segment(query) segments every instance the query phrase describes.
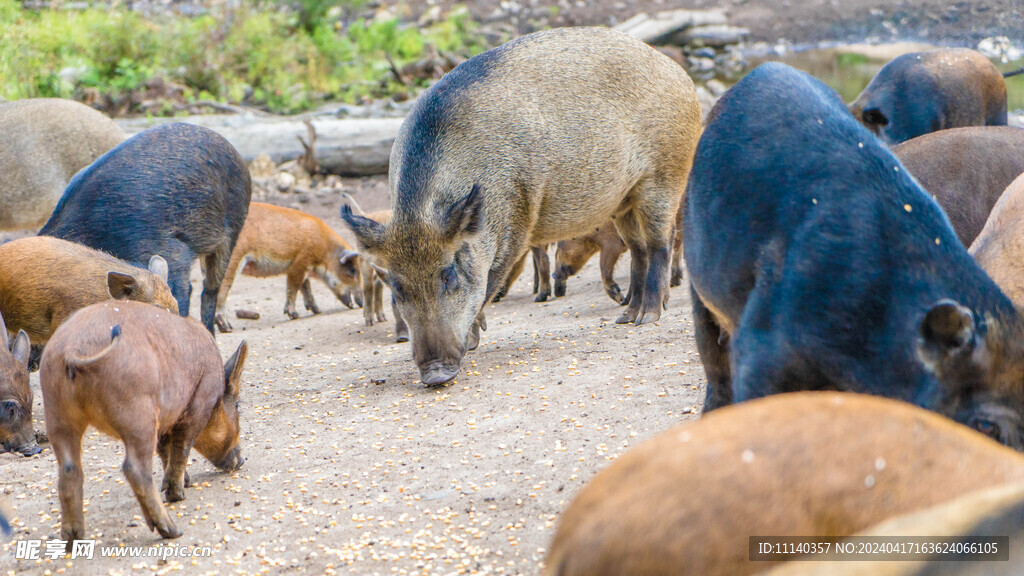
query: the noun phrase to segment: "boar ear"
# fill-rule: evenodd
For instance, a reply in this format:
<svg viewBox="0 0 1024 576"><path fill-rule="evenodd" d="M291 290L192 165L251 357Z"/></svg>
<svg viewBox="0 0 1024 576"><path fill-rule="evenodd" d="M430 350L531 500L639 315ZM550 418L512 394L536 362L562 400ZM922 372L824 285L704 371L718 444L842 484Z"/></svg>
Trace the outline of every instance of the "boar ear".
<svg viewBox="0 0 1024 576"><path fill-rule="evenodd" d="M238 397L240 389L241 376L248 351L247 341L243 340L234 353L225 365L225 396Z"/></svg>
<svg viewBox="0 0 1024 576"><path fill-rule="evenodd" d="M6 329L5 322L3 318L2 313L0 313L0 343L4 350L9 350L10 346L9 337Z"/></svg>
<svg viewBox="0 0 1024 576"><path fill-rule="evenodd" d="M344 250L340 256L339 261L342 266L347 266L357 255L358 257L358 252L353 250Z"/></svg>
<svg viewBox="0 0 1024 576"><path fill-rule="evenodd" d="M107 277L108 290L111 296L116 300L129 299L136 289L136 281L134 277L130 275L121 273L114 271L109 271Z"/></svg>
<svg viewBox="0 0 1024 576"><path fill-rule="evenodd" d="M163 282L167 283L169 272L168 262L162 257L158 255L153 255L150 259L148 265L148 270L158 276ZM200 259L201 262L206 259Z"/></svg>
<svg viewBox="0 0 1024 576"><path fill-rule="evenodd" d="M341 207L340 216L355 235L361 247L368 252L373 252L378 250L384 242L385 234L385 226L377 222L366 217L354 214L351 207L347 204Z"/></svg>
<svg viewBox="0 0 1024 576"><path fill-rule="evenodd" d="M12 355L18 364L23 365L27 367L31 350L30 340L27 334L24 330L20 330L15 338L10 350L11 350Z"/></svg>
<svg viewBox="0 0 1024 576"><path fill-rule="evenodd" d="M375 263L371 262L371 266L377 273L381 277L384 282L390 282L389 277L389 273L387 269L383 268Z"/></svg>
<svg viewBox="0 0 1024 576"><path fill-rule="evenodd" d="M483 187L479 184L474 184L468 194L448 208L443 217L442 224L447 237L453 239L462 234L472 235L482 230L484 222L484 200Z"/></svg>
<svg viewBox="0 0 1024 576"><path fill-rule="evenodd" d="M920 340L918 350L919 356L929 370L936 372L940 370L944 362L954 357L972 353L977 342L974 316L971 310L950 299L943 299L934 304L927 313L920 326Z"/></svg>

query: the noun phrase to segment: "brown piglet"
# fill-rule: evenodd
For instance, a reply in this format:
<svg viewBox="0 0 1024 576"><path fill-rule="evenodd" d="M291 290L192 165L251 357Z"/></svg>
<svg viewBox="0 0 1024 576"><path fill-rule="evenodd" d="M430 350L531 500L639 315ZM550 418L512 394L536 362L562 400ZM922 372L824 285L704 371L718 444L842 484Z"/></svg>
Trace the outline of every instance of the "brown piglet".
<svg viewBox="0 0 1024 576"><path fill-rule="evenodd" d="M1024 479L1024 457L980 433L937 414L909 404L881 397L834 392L797 392L766 397L720 408L696 422L682 424L627 452L599 473L578 495L561 517L543 572L550 576L630 574L634 576L695 574L739 576L769 569L771 561L749 561L750 536L846 536L862 531L887 518L947 502L967 492Z"/></svg>
<svg viewBox="0 0 1024 576"><path fill-rule="evenodd" d="M29 376L27 367L30 351L30 340L24 331L19 331L13 340L9 337L4 321L4 317L0 313L0 451L18 452L26 456L32 456L42 451L37 444L32 426L33 395L29 383Z"/></svg>
<svg viewBox="0 0 1024 576"><path fill-rule="evenodd" d="M300 317L295 307L296 294L301 290L306 309L314 314L321 312L312 294L309 278L314 277L326 284L339 300L350 309L359 297L352 292L359 286L358 253L321 219L298 210L253 201L232 254L218 295L215 322L221 332L231 332L232 328L224 313L225 303L239 267L244 275L256 277L287 275L287 292L284 313L292 319Z"/></svg>
<svg viewBox="0 0 1024 576"><path fill-rule="evenodd" d="M188 478L185 470L192 446L219 469L232 472L242 465L239 437L238 399L247 346L244 340L225 365L213 337L198 321L141 303L128 301L94 304L78 311L56 330L43 354L40 375L47 431L58 465L58 488L62 513L60 538L69 542L84 538L82 438L89 426L124 443L126 455L122 469L141 507L147 525L165 538L175 538L182 534L164 508L151 475L154 450L159 454L164 470L163 490L169 503L183 500Z"/></svg>
<svg viewBox="0 0 1024 576"><path fill-rule="evenodd" d="M1024 174L1020 174L1002 193L992 210L983 228L970 246L968 252L1018 308L1024 308L1024 268L1021 264L1024 260L1024 233L1019 225L1024 215Z"/></svg>
<svg viewBox="0 0 1024 576"><path fill-rule="evenodd" d="M178 313L177 303L167 285L168 265L161 256L152 256L148 270L135 267L104 252L79 244L51 237L37 236L22 238L0 245L0 309L7 321L8 331L24 330L35 346L45 345L59 325L78 309L113 298L149 303Z"/></svg>

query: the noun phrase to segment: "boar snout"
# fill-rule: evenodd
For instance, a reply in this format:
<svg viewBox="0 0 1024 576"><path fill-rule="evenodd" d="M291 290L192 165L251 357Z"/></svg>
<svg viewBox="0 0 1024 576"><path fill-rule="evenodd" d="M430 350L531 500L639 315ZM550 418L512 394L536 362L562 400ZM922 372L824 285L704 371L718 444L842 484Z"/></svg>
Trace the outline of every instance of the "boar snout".
<svg viewBox="0 0 1024 576"><path fill-rule="evenodd" d="M225 454L223 459L214 463L214 466L225 472L231 472L239 469L244 464L245 460L241 453L241 447L236 446Z"/></svg>
<svg viewBox="0 0 1024 576"><path fill-rule="evenodd" d="M413 330L413 345L414 359L421 372L421 380L425 386L436 386L444 384L455 378L459 372L462 359L466 352L467 348L465 344L456 344L458 339L452 332L446 335L434 333L421 336Z"/></svg>
<svg viewBox="0 0 1024 576"><path fill-rule="evenodd" d="M12 400L0 402L0 426L11 433L0 443L4 451L16 452L28 457L39 453L43 450L38 446L32 426L30 417L19 402Z"/></svg>

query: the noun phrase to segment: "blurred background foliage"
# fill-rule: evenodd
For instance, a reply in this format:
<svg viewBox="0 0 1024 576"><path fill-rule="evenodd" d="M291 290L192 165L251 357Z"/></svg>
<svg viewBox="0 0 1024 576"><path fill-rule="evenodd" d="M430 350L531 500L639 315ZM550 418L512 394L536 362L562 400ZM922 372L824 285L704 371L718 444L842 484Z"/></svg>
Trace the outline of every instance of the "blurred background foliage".
<svg viewBox="0 0 1024 576"><path fill-rule="evenodd" d="M68 9L51 8L27 9L17 0L0 0L0 97L10 100L34 97L56 97L81 99L115 114L137 112L141 101L208 101L249 106L277 113L296 113L329 101L359 103L368 98L401 97L424 87L428 79L400 82L395 70L430 53L452 53L464 58L485 50L484 40L466 11L454 10L442 19L423 27L401 23L397 17L360 18L366 0L243 0L236 8L213 7L194 17L168 12L146 15L118 5ZM169 115L181 110L169 105L162 109L145 108L148 114Z"/></svg>

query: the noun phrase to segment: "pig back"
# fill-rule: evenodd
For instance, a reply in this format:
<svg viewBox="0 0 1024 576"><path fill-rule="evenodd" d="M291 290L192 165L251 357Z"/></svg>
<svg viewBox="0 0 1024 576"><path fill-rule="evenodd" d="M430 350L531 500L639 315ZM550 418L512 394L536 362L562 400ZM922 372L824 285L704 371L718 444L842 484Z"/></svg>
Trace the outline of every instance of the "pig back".
<svg viewBox="0 0 1024 576"><path fill-rule="evenodd" d="M699 130L701 113L692 82L681 67L640 41L609 29L565 28L530 34L464 62L425 93L403 124L392 151L390 173L392 205L397 220L431 205L445 206L464 196L478 182L487 190L486 212L496 233L505 229L497 215L508 213L511 206L538 216L532 242L555 240L586 233L618 209L629 189L645 178L656 173L682 193Z"/></svg>

